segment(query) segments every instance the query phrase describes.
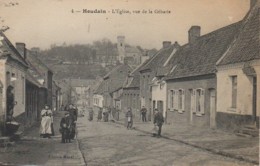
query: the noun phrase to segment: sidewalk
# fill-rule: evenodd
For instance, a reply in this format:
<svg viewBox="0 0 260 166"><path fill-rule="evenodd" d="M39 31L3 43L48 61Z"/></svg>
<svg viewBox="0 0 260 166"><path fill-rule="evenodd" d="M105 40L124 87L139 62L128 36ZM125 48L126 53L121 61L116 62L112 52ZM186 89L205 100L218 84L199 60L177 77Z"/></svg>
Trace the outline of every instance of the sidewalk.
<svg viewBox="0 0 260 166"><path fill-rule="evenodd" d="M86 165L79 149L78 141L73 139L72 143L62 144L61 141L61 136L59 132L59 123L61 118L64 114L64 112L56 112L54 115L54 125L55 135L50 139L44 138L40 138L39 134L39 130L40 122L33 127L23 133L21 140L16 142L14 146L10 147L5 151L3 151L3 148L0 148L0 165L4 163L6 164L21 165L46 165L50 166L67 165L69 166L74 165Z"/></svg>
<svg viewBox="0 0 260 166"><path fill-rule="evenodd" d="M259 164L259 137L248 138L238 137L234 133L230 133L219 130L214 130L207 128L200 128L189 125L184 126L180 124L175 124L169 125L167 124L162 127L162 138L173 140L179 142L217 154L245 161L250 162L254 164ZM149 134L152 132L153 125L152 122L148 122L144 123L139 121L135 121L133 125L134 129ZM124 125L125 123L124 119L120 119L117 123Z"/></svg>

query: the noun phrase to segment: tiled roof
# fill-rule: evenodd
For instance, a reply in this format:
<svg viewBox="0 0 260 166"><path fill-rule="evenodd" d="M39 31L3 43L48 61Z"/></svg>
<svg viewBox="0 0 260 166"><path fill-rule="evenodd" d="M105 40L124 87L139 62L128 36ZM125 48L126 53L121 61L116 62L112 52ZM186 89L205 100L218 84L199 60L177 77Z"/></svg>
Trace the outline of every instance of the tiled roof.
<svg viewBox="0 0 260 166"><path fill-rule="evenodd" d="M2 47L0 44L0 57L2 56L9 55L10 57L26 67L27 67L27 64L25 60L24 59L13 45L5 35L4 33L0 31L0 37L4 38L0 41L2 45ZM1 54L2 51L5 54Z"/></svg>
<svg viewBox="0 0 260 166"><path fill-rule="evenodd" d="M105 81L103 81L105 80L101 81L94 92L96 94L102 94L104 91Z"/></svg>
<svg viewBox="0 0 260 166"><path fill-rule="evenodd" d="M167 79L171 79L178 78L193 76L204 75L214 73L216 68L216 63L221 57L227 49L231 42L233 41L234 37L241 25L241 22L238 22L212 32L208 34L204 35L197 39L194 43L185 45L179 48L175 55L169 63L174 70L173 70L168 74Z"/></svg>
<svg viewBox="0 0 260 166"><path fill-rule="evenodd" d="M260 59L260 51L259 53L260 47L260 2L259 0L253 8L252 8L244 19L241 27L237 37L235 39L233 43L228 50L221 61L220 61L219 65L224 65L234 63L244 62L256 59Z"/></svg>
<svg viewBox="0 0 260 166"><path fill-rule="evenodd" d="M125 64L121 64L115 67L103 77L106 78L108 77L113 73L121 68L127 67L131 68L129 65Z"/></svg>
<svg viewBox="0 0 260 166"><path fill-rule="evenodd" d="M149 59L147 60L142 64L135 68L126 79L123 87L126 88L139 88L140 86L140 73L139 73L141 68L149 62Z"/></svg>
<svg viewBox="0 0 260 166"><path fill-rule="evenodd" d="M53 73L53 71L44 63L37 57L36 53L27 49L27 57L26 57L36 69L40 70L45 69L43 70L49 71Z"/></svg>
<svg viewBox="0 0 260 166"><path fill-rule="evenodd" d="M163 67L164 64L167 60L173 51L174 49L175 48L180 46L177 44L173 44L175 45L172 45L166 48L163 48L156 53L149 61L147 64L143 65L141 69L140 70L140 71L149 70L154 71L156 72L159 68Z"/></svg>

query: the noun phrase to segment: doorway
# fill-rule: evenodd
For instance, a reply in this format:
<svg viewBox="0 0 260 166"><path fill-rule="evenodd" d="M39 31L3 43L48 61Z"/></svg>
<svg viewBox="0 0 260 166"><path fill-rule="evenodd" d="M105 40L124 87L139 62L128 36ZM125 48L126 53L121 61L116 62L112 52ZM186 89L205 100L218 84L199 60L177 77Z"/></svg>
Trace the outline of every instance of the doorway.
<svg viewBox="0 0 260 166"><path fill-rule="evenodd" d="M256 116L257 118L256 111L257 113L256 109L256 105L257 101L256 102L257 98L257 77L253 77L253 101L252 99L253 103L253 111L252 118L255 125L256 123Z"/></svg>
<svg viewBox="0 0 260 166"><path fill-rule="evenodd" d="M216 128L216 123L215 119L216 115L216 93L215 89L210 89L210 128Z"/></svg>

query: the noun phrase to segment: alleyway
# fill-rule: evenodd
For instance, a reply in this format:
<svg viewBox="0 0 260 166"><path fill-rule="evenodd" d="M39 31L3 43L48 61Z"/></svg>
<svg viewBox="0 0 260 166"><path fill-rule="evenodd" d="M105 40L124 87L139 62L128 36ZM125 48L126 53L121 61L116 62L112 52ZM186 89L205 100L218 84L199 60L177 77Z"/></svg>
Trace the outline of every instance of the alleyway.
<svg viewBox="0 0 260 166"><path fill-rule="evenodd" d="M233 159L228 158L205 151L167 139L161 138L154 138L150 135L136 130L126 130L122 125L111 122L106 123L104 122L89 122L86 117L79 119L78 128L79 133L78 137L84 157L86 158L88 165L146 165L186 165L224 165L254 165L252 164L246 163Z"/></svg>

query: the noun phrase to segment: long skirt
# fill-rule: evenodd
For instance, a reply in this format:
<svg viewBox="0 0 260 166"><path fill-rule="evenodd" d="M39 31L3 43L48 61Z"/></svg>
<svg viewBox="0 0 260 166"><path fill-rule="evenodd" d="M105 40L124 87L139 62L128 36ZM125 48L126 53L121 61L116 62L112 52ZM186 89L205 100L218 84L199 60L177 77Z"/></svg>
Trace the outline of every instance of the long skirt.
<svg viewBox="0 0 260 166"><path fill-rule="evenodd" d="M51 123L51 118L49 116L45 116L43 117L42 117L40 130L40 134L44 134L42 135L46 134L50 134L51 136L52 132Z"/></svg>

